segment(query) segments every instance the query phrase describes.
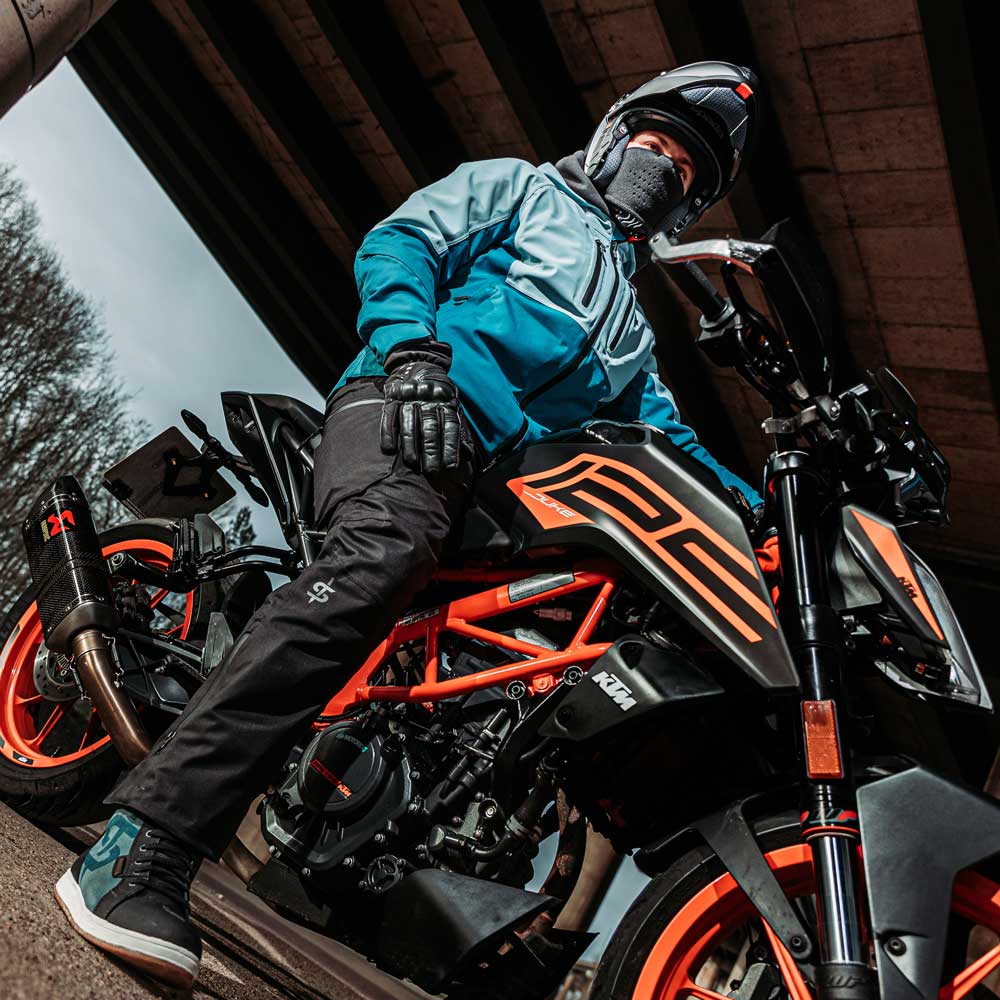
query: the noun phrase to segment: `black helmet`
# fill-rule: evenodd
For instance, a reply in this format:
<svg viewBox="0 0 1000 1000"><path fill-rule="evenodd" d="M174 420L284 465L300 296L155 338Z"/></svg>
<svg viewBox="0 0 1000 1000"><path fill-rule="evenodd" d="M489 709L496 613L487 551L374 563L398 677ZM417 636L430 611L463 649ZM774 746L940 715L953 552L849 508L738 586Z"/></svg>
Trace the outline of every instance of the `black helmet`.
<svg viewBox="0 0 1000 1000"><path fill-rule="evenodd" d="M622 97L610 108L587 146L584 170L600 191L604 189L616 173L630 137L643 129L655 129L667 132L685 146L694 163L695 177L684 199L658 228L669 236L677 236L732 189L749 154L759 126L758 82L751 70L728 63L704 61L666 71Z"/></svg>

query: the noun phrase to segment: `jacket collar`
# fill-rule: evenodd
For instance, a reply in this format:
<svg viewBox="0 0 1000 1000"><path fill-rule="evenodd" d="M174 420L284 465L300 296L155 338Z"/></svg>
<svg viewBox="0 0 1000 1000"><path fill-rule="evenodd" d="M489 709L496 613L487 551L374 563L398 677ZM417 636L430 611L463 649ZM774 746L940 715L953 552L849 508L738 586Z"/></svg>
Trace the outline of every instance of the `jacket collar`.
<svg viewBox="0 0 1000 1000"><path fill-rule="evenodd" d="M619 250L627 274L631 275L645 262L632 244L628 243L623 233L612 219L608 207L603 198L584 171L585 154L582 150L559 159L555 164L543 164L541 168L554 179L561 182L563 187L589 208L598 211L611 231L611 239L620 245Z"/></svg>
<svg viewBox="0 0 1000 1000"><path fill-rule="evenodd" d="M589 205L595 208L610 220L611 214L603 198L584 171L585 154L582 150L562 158L554 164L555 169L571 192Z"/></svg>

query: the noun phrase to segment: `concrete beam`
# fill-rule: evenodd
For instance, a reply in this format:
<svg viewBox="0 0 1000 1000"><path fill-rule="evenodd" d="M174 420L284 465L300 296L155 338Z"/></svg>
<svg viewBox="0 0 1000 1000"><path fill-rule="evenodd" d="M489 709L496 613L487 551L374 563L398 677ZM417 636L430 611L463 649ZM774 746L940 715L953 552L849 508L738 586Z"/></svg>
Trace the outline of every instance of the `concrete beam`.
<svg viewBox="0 0 1000 1000"><path fill-rule="evenodd" d="M67 52L113 4L113 0L0 0L0 117L53 68Z"/></svg>
<svg viewBox="0 0 1000 1000"><path fill-rule="evenodd" d="M310 10L326 36L330 45L345 65L353 81L378 119L383 129L418 184L424 185L445 175L468 158L466 149L431 90L422 77L383 0L369 0L363 3L343 3L336 0L308 0Z"/></svg>
<svg viewBox="0 0 1000 1000"><path fill-rule="evenodd" d="M151 4L120 4L69 56L82 78L287 353L321 392L329 389L359 347L354 322L358 302L353 280L312 226L299 207L192 62L189 55Z"/></svg>
<svg viewBox="0 0 1000 1000"><path fill-rule="evenodd" d="M461 6L530 141L541 159L553 161L584 146L592 134L593 124L586 105L569 75L563 56L541 4L496 4L481 0L461 0Z"/></svg>
<svg viewBox="0 0 1000 1000"><path fill-rule="evenodd" d="M995 274L1000 256L1000 219L993 185L1000 169L1000 129L992 116L983 115L978 94L991 95L995 58L992 29L974 4L938 4L932 0L918 0L916 5L923 25L923 36L937 104L974 302L965 302L965 319L971 326L979 319L994 405L1000 412L1000 285ZM948 281L939 285L965 284ZM948 321L956 322L953 311Z"/></svg>
<svg viewBox="0 0 1000 1000"><path fill-rule="evenodd" d="M309 184L354 245L358 245L367 231L391 211L369 174L363 168L317 97L263 15L252 3L242 6L237 14L223 11L207 0L186 0L187 6L259 114L275 134Z"/></svg>

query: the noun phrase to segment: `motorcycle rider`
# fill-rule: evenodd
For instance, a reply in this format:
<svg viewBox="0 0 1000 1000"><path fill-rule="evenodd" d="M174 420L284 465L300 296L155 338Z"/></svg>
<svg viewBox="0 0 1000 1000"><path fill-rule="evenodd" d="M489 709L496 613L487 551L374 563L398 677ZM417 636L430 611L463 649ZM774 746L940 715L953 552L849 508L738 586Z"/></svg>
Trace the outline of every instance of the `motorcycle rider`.
<svg viewBox="0 0 1000 1000"><path fill-rule="evenodd" d="M316 562L271 595L177 721L106 800L118 807L100 840L58 880L56 896L74 927L91 942L176 985L187 987L196 976L202 948L189 914L189 886L201 858L219 858L251 802L324 706L427 584L476 471L488 461L563 428L578 427L595 417L644 422L661 430L756 507L762 502L754 490L714 461L680 419L671 396L657 376L653 335L629 279L649 258L646 240L658 230L677 237L729 191L740 174L757 125L756 81L749 70L723 63L699 63L661 74L613 104L585 150L539 167L512 158L470 163L416 193L364 238L354 269L361 300L358 329L365 346L329 397L324 433L315 457L315 511L326 538Z"/></svg>

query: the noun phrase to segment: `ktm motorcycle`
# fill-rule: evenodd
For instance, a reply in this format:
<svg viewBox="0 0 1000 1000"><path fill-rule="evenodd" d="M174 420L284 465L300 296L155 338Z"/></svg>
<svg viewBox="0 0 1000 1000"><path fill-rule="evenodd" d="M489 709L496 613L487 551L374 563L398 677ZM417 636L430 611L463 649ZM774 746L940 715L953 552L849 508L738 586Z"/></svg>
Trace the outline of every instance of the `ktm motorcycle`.
<svg viewBox="0 0 1000 1000"><path fill-rule="evenodd" d="M655 238L650 248L702 313L700 343L715 363L732 367L771 403L774 449L764 472L767 525L776 531L781 574L766 574L755 554L754 522L705 470L650 426L597 421L502 457L484 471L433 582L330 701L277 774L261 775L260 827L270 855L264 865L234 844L229 862L277 912L348 944L391 974L450 997L548 997L591 938L557 923L583 865L588 823L653 877L616 929L597 972L592 998L776 1000L963 997L1000 966L1000 945L969 958L969 930L978 925L1000 935L1000 875L989 859L1000 847L1000 806L900 752L878 726L879 691L892 689L939 707L990 712L990 696L935 574L900 537L901 526L945 522L948 464L921 429L912 397L887 369L870 372L847 389L833 389L831 296L778 226L758 242L718 240L675 246ZM96 536L78 483L66 476L44 491L23 529L35 585L12 609L0 663L0 790L26 816L55 825L95 820L109 786L220 663L275 574L291 577L312 560L322 540L312 523L311 480L322 414L291 398L234 392L222 396L232 453L192 413L184 416L200 450L174 427L109 471L105 484L139 518ZM277 513L288 549L251 545L228 549L211 513L227 496L223 467ZM556 862L539 893L526 891L541 840L557 836ZM749 306L743 282L755 279L765 292L768 315ZM727 294L723 299L699 267L719 260Z"/></svg>

